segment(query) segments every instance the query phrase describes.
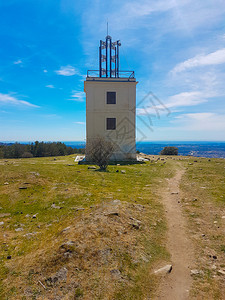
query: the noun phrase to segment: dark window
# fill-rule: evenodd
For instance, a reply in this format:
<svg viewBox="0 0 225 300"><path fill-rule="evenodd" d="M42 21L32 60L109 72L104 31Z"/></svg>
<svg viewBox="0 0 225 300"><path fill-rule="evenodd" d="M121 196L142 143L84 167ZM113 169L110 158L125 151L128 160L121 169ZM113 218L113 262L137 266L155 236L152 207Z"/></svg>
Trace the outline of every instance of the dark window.
<svg viewBox="0 0 225 300"><path fill-rule="evenodd" d="M116 128L116 118L108 118L106 119L107 123L106 121L107 125L106 123L107 130L115 130Z"/></svg>
<svg viewBox="0 0 225 300"><path fill-rule="evenodd" d="M107 92L107 104L116 104L116 92Z"/></svg>

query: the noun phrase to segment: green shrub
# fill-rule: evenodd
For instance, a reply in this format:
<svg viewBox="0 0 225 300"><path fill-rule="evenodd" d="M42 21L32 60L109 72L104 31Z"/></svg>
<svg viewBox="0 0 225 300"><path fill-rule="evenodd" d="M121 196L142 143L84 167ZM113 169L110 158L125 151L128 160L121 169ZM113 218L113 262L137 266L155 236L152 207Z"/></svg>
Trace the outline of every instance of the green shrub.
<svg viewBox="0 0 225 300"><path fill-rule="evenodd" d="M160 155L178 155L178 148L176 147L164 147L162 151L161 150Z"/></svg>

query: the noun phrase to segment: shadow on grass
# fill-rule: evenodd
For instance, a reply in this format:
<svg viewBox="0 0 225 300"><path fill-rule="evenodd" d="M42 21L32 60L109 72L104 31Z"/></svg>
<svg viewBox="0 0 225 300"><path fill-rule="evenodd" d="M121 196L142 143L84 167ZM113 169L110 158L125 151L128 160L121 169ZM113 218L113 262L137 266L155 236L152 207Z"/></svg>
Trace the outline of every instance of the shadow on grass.
<svg viewBox="0 0 225 300"><path fill-rule="evenodd" d="M129 165L140 164L144 164L147 162L141 161L112 161L108 163L109 167L111 165ZM90 161L81 161L77 163L80 165L96 165L96 164Z"/></svg>

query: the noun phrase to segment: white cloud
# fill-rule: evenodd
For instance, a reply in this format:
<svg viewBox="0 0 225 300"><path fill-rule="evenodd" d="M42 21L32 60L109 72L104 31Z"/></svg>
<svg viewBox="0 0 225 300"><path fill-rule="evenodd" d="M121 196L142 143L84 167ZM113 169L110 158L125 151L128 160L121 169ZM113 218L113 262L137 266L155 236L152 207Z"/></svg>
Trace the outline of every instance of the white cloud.
<svg viewBox="0 0 225 300"><path fill-rule="evenodd" d="M72 91L72 93L70 97L72 98L68 99L74 101L82 102L84 101L85 93L83 92Z"/></svg>
<svg viewBox="0 0 225 300"><path fill-rule="evenodd" d="M158 114L167 113L167 115L172 108L175 113L174 109L181 107L195 106L208 101L208 98L212 97L213 95L198 91L193 91L191 92L184 92L171 96L167 99L167 101L159 103L155 99L154 102L149 102L144 106L145 107L137 108L137 114L140 115L156 115L158 110Z"/></svg>
<svg viewBox="0 0 225 300"><path fill-rule="evenodd" d="M74 124L85 125L85 122L73 122Z"/></svg>
<svg viewBox="0 0 225 300"><path fill-rule="evenodd" d="M201 66L216 65L222 64L225 63L225 48L223 48L209 54L206 54L198 55L181 63L180 63L177 65L175 67L172 71L172 73L176 73L180 72L197 67Z"/></svg>
<svg viewBox="0 0 225 300"><path fill-rule="evenodd" d="M0 93L0 105L1 103L4 104L8 104L20 106L23 106L36 107L36 108L40 106L38 106L33 104L27 101L17 99L16 97L9 94L4 94Z"/></svg>
<svg viewBox="0 0 225 300"><path fill-rule="evenodd" d="M22 64L22 60L18 59L20 60L18 60L13 63L17 65L18 64Z"/></svg>
<svg viewBox="0 0 225 300"><path fill-rule="evenodd" d="M55 87L56 86L49 84L51 85L46 85L47 89L48 88L54 89Z"/></svg>
<svg viewBox="0 0 225 300"><path fill-rule="evenodd" d="M63 66L58 70L54 71L59 75L68 76L72 76L76 74L80 74L79 73L73 66L67 65L69 66Z"/></svg>
<svg viewBox="0 0 225 300"><path fill-rule="evenodd" d="M176 119L172 122L176 124L176 123L181 124L182 127L183 125L183 129L187 130L200 131L207 132L211 131L212 132L217 131L224 132L225 130L225 114L220 114L208 112L204 112L200 113L192 113L182 114L176 117Z"/></svg>
<svg viewBox="0 0 225 300"><path fill-rule="evenodd" d="M205 96L204 93L199 91L194 91L192 92L184 92L171 96L168 98L168 102L164 105L169 108L179 107L188 106L194 106L202 103L207 102L207 98L211 97L210 96L206 94Z"/></svg>
<svg viewBox="0 0 225 300"><path fill-rule="evenodd" d="M49 72L45 69L42 71L45 73Z"/></svg>

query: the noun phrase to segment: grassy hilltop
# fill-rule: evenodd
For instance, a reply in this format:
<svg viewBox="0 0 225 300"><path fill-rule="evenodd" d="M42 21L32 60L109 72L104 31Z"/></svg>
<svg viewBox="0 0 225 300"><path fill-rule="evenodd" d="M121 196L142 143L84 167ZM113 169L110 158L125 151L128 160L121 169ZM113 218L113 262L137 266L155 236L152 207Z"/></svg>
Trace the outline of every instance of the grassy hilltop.
<svg viewBox="0 0 225 300"><path fill-rule="evenodd" d="M74 155L56 158L0 159L0 276L1 280L0 299L147 299L154 297L161 280L161 276L155 276L154 270L163 265L170 263L171 258L166 243L167 226L165 209L161 201L163 190L167 189L167 181L174 176L179 168L185 171L180 183L181 206L188 223L187 233L195 245L194 269L200 270L193 278L191 296L196 299L222 299L224 288L223 278L225 246L223 233L225 220L224 202L225 196L225 160L200 158L146 156L149 160L142 164L119 166L109 166L108 172L100 172L96 169L90 169L84 165L77 165L74 161Z"/></svg>

